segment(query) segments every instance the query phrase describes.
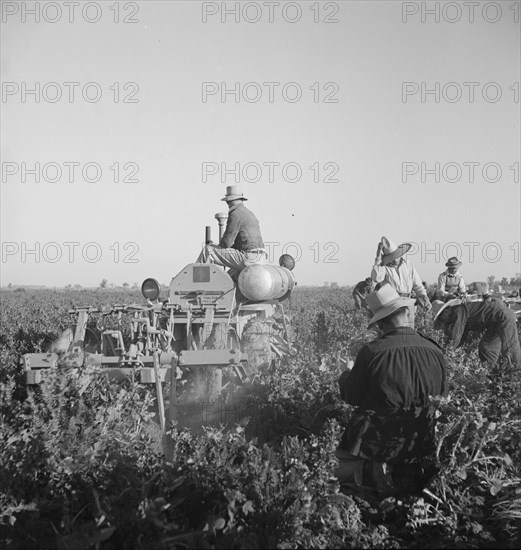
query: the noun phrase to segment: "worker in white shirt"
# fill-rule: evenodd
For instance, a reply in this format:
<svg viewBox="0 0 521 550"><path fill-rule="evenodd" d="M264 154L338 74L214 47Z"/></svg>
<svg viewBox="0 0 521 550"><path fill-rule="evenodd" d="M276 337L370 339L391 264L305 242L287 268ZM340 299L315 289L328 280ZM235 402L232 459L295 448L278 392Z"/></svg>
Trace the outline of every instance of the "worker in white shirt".
<svg viewBox="0 0 521 550"><path fill-rule="evenodd" d="M448 259L445 265L448 268L438 276L437 297L439 300L446 301L457 297L466 293L466 286L462 276L457 269L463 264L455 256Z"/></svg>
<svg viewBox="0 0 521 550"><path fill-rule="evenodd" d="M383 236L380 242L379 241L375 262L371 274L372 279L376 283L388 282L398 293L401 297L410 298L413 290L418 300L422 307L429 311L432 307L425 288L422 283L422 280L414 266L403 257L413 246L409 243L403 243L398 246L396 244ZM414 328L414 306L410 306L409 325Z"/></svg>

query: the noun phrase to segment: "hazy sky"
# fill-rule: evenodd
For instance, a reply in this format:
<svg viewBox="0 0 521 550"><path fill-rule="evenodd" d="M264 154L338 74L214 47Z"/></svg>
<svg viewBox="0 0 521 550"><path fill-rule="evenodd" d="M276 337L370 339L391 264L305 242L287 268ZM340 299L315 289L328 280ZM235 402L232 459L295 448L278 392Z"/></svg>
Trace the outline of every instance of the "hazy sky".
<svg viewBox="0 0 521 550"><path fill-rule="evenodd" d="M242 184L275 261L283 251L298 257L295 275L300 284L353 284L369 275L379 237L417 243L410 258L425 281L434 282L448 256L461 255L465 280L482 280L491 274L510 277L520 272L521 208L520 185L520 44L519 1L461 3L377 1L297 2L208 2L188 1L98 2L2 2L1 56L2 92L1 283L96 286L103 277L117 284L138 282L151 275L165 283L198 255L208 224L217 238L215 213L227 210L222 201L226 185Z"/></svg>

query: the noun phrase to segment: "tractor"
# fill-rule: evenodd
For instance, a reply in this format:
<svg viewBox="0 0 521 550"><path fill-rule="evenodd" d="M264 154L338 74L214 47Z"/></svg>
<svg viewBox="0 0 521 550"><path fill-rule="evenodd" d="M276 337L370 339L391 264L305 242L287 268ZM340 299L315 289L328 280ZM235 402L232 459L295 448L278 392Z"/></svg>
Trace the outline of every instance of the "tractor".
<svg viewBox="0 0 521 550"><path fill-rule="evenodd" d="M76 307L70 310L74 326L63 352L35 353L23 355L22 360L28 385L39 384L50 369L88 365L101 374L117 379L132 378L141 383L155 385L157 394L158 420L163 433L172 421L179 428L187 427L197 432L205 425L232 424L242 419L245 387L252 381L262 364L270 363L274 353L281 353L288 345L288 321L282 304L291 294L296 282L293 272L294 260L286 253L279 261L280 265L258 264L248 266L241 271L236 282L222 267L215 264L193 263L187 265L170 281L168 297L161 297L161 285L154 278L147 278L140 288L146 303L100 307ZM168 405L165 409L162 383L170 382ZM220 236L223 231L226 214L217 214ZM97 336L92 339L92 316L97 319ZM206 243L211 242L210 229L206 227Z"/></svg>

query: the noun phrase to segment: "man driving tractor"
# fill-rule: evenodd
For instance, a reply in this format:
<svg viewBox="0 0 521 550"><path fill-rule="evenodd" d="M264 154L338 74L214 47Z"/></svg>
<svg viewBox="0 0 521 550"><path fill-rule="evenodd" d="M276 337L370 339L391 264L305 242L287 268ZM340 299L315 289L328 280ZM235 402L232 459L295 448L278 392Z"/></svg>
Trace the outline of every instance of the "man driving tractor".
<svg viewBox="0 0 521 550"><path fill-rule="evenodd" d="M239 274L246 266L258 263L266 263L268 258L261 235L260 227L257 217L243 204L247 199L244 195L240 186L235 185L226 187L226 195L222 200L228 204L229 210L226 228L218 245L211 243L206 244L197 259L196 263L213 263L230 268L228 273L235 281Z"/></svg>

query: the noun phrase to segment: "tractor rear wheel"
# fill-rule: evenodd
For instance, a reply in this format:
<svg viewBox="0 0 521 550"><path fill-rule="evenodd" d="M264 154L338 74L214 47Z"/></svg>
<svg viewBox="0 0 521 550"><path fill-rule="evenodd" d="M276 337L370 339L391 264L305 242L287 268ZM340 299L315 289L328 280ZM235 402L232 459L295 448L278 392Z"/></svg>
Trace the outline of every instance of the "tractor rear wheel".
<svg viewBox="0 0 521 550"><path fill-rule="evenodd" d="M271 343L270 339L273 332L273 325L271 321L265 319L253 318L248 322L243 331L241 339L241 345L242 351L248 355L248 366L249 374L254 374L262 367L268 366L273 358L273 354L271 350Z"/></svg>

